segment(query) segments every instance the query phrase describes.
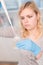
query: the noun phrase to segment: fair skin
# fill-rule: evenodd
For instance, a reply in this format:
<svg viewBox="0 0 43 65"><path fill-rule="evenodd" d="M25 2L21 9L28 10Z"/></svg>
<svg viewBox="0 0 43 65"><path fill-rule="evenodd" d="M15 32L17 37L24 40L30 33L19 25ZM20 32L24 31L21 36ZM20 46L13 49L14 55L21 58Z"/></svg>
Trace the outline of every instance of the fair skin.
<svg viewBox="0 0 43 65"><path fill-rule="evenodd" d="M29 36L27 36L33 40L35 40L36 39L38 34L39 34L37 26L37 21L38 17L34 11L30 8L25 8L21 13L20 15L21 21L23 25L23 27L29 31Z"/></svg>
<svg viewBox="0 0 43 65"><path fill-rule="evenodd" d="M38 31L37 25L38 21L37 23L38 17L38 13L36 16L36 13L30 8L26 8L23 10L22 11L20 15L21 22L23 25L23 27L29 31L29 35L28 38L32 39L34 41L35 40L36 41L38 37L36 37L40 35L40 33ZM39 59L42 54L43 53L39 53L36 58Z"/></svg>

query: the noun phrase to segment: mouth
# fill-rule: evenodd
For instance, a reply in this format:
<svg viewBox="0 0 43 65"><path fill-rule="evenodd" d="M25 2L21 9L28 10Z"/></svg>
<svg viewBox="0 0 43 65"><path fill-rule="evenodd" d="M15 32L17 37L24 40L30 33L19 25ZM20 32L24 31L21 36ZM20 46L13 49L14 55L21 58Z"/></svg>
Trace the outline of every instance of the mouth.
<svg viewBox="0 0 43 65"><path fill-rule="evenodd" d="M28 24L24 25L27 26L31 26Z"/></svg>

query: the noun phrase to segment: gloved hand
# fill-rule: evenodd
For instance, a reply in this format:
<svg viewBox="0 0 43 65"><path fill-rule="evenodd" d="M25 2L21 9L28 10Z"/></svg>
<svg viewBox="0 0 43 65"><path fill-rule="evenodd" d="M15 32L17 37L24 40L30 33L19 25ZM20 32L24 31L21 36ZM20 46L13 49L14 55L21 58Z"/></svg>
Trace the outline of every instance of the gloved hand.
<svg viewBox="0 0 43 65"><path fill-rule="evenodd" d="M24 39L22 40L18 42L17 42L16 46L20 49L28 50L29 51L33 52L35 56L40 52L41 48L35 43L31 40L29 39Z"/></svg>
<svg viewBox="0 0 43 65"><path fill-rule="evenodd" d="M33 43L30 39L25 39L21 40L22 41L17 42L16 46L21 49L30 50L31 50L31 47Z"/></svg>

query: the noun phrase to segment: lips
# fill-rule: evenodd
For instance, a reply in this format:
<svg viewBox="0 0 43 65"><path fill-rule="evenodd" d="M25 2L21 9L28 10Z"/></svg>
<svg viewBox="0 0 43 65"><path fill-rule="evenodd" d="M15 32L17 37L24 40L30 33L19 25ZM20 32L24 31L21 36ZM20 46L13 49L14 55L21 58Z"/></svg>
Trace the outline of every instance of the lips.
<svg viewBox="0 0 43 65"><path fill-rule="evenodd" d="M24 25L27 26L31 26L28 24Z"/></svg>

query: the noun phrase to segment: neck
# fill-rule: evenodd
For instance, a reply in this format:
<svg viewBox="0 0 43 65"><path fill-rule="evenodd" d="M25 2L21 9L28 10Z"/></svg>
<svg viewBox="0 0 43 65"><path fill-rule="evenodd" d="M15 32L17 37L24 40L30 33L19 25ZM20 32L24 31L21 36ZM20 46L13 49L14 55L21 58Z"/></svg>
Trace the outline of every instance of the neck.
<svg viewBox="0 0 43 65"><path fill-rule="evenodd" d="M39 39L38 38L40 34L40 30L36 27L35 28L29 31L29 36L28 37L33 40Z"/></svg>
<svg viewBox="0 0 43 65"><path fill-rule="evenodd" d="M29 31L29 35L32 35L37 34L38 30L38 28L36 27L30 30Z"/></svg>

